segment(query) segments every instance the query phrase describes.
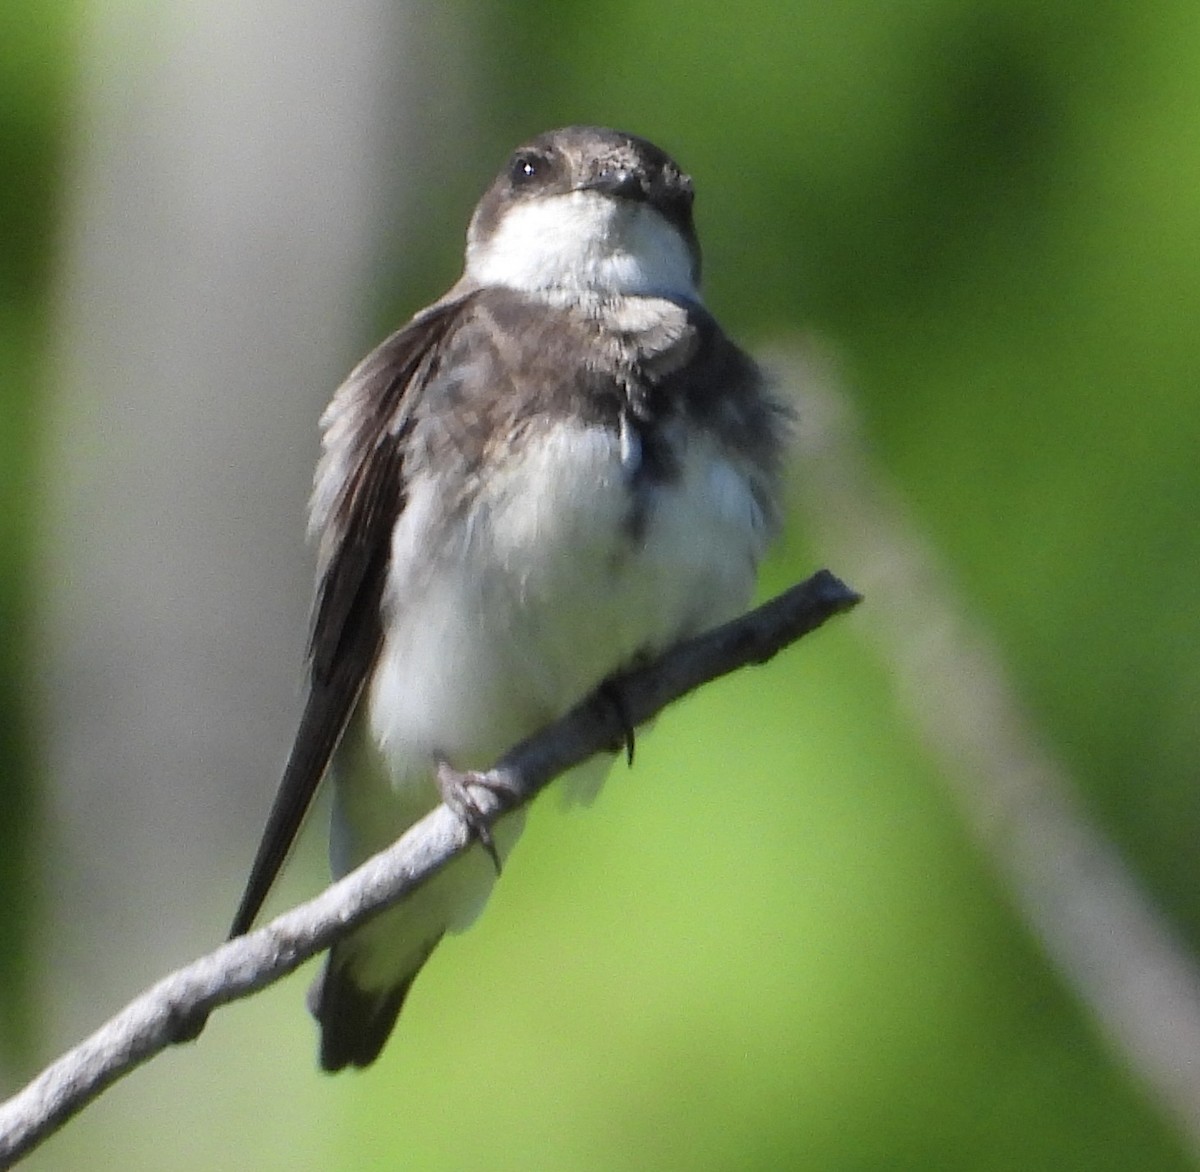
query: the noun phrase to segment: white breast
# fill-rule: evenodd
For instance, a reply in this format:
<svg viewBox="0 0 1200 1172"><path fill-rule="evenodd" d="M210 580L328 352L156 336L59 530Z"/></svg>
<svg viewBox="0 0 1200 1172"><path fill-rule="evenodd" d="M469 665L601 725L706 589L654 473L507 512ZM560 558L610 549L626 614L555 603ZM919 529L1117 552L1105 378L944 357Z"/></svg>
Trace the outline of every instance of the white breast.
<svg viewBox="0 0 1200 1172"><path fill-rule="evenodd" d="M571 706L640 652L658 653L682 637L736 615L748 602L765 539L763 520L746 479L705 440L684 450L679 481L655 489L639 540L630 533L631 491L617 436L602 428L562 424L528 447L495 477L432 571L420 574L436 515L433 487L414 493L395 531L388 597L392 618L369 697L371 727L391 765L395 782L425 776L431 756L445 755L461 766L481 766Z"/></svg>

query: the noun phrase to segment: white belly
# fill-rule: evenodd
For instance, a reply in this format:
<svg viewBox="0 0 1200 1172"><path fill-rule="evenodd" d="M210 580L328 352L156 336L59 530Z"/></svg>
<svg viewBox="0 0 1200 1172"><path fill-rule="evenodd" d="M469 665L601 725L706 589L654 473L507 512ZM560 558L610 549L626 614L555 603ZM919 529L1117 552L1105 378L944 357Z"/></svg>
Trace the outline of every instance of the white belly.
<svg viewBox="0 0 1200 1172"><path fill-rule="evenodd" d="M747 481L707 443L685 451L678 479L653 489L640 535L632 535L630 472L612 432L564 424L536 444L491 482L434 559L432 533L445 531L432 492L414 491L396 529L385 604L391 616L380 660L368 688L365 733L381 751L367 768L339 771L331 848L335 873L341 874L393 840L439 801L430 765L441 757L461 768L485 767L523 738L563 713L641 653L657 654L680 639L721 622L743 610L752 593L756 565L766 540L764 521ZM362 980L383 987L413 959L407 953L442 930L465 928L483 906L495 878L491 863L475 849L411 900L357 935ZM584 764L569 780L576 795L589 800L603 780L609 761L601 759ZM523 819L513 814L497 828L502 854L515 843Z"/></svg>
<svg viewBox="0 0 1200 1172"><path fill-rule="evenodd" d="M483 766L536 728L564 712L641 652L658 653L682 637L730 618L747 604L765 537L762 518L746 480L706 442L685 451L678 480L654 488L643 531L636 540L630 533L630 473L622 463L619 441L608 429L563 425L537 442L490 484L428 575L412 569L428 560L430 501L412 499L396 530L387 601L394 615L369 695L371 728L400 781L414 770L425 773L432 757L442 754L461 767Z"/></svg>

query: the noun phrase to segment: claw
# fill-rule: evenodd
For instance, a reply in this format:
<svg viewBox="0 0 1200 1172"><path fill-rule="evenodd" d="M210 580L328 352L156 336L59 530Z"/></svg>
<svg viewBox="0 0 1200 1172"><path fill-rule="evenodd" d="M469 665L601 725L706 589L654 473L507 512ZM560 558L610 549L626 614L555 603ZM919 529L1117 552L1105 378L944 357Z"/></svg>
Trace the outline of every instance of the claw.
<svg viewBox="0 0 1200 1172"><path fill-rule="evenodd" d="M621 743L624 747L628 766L632 767L634 761L635 745L635 731L631 722L618 682L614 680L607 680L598 688L598 693L610 706L614 712L622 734Z"/></svg>
<svg viewBox="0 0 1200 1172"><path fill-rule="evenodd" d="M512 789L507 783L491 774L474 771L459 771L444 760L439 760L436 770L436 782L443 802L459 816L493 863L498 877L501 873L502 864L488 820L471 792L471 786L477 786L500 796L512 796Z"/></svg>

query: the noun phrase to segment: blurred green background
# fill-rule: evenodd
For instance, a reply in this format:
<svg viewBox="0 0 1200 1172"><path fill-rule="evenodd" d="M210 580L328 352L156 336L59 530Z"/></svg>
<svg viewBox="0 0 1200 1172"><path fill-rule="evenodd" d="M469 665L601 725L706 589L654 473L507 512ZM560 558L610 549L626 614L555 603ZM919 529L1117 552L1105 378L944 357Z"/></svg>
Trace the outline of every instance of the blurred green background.
<svg viewBox="0 0 1200 1172"><path fill-rule="evenodd" d="M1188 0L1133 5L929 0L921 4L590 0L453 6L452 58L424 68L470 74L451 116L467 125L451 149L430 133L418 156L393 160L412 184L408 214L419 227L383 239L359 267L364 299L336 357L339 367L455 279L469 207L511 145L549 126L584 120L629 128L666 146L695 177L709 304L734 335L753 347L809 329L838 351L880 467L896 479L979 624L994 635L1039 733L1076 780L1084 803L1187 943L1199 945L1200 529L1200 8ZM897 697L888 668L856 614L767 668L715 685L665 717L587 815L565 817L544 799L481 924L438 952L377 1068L331 1081L316 1075L300 978L217 1015L198 1044L157 1060L103 1098L29 1161L34 1168L347 1168L1167 1170L1194 1166L1187 1145L1045 960L976 844ZM60 382L66 253L90 207L75 192L90 76L147 67L163 29L221 28L221 5L135 15L147 31L132 62L96 35L104 5L7 0L0 17L0 506L0 819L0 1044L11 1089L68 1041L46 988L67 986L85 1005L71 1021L94 1025L165 966L137 964L139 923L107 936L108 963L129 973L121 995L88 1002L88 956L48 972L73 910L46 897L49 876L75 864L55 825L54 714L34 631L54 641L42 559L52 543ZM179 874L178 906L197 907L172 964L219 940L274 777L242 777L237 841L214 834L209 878ZM829 559L797 521L763 586L774 590ZM318 889L323 873L316 825L289 876L290 896ZM312 448L294 452L277 475L303 490ZM277 660L284 688L294 685L302 627ZM331 381L304 387L313 428ZM306 6L277 6L281 43ZM303 537L302 490L289 503L297 549ZM117 821L143 817L100 794Z"/></svg>

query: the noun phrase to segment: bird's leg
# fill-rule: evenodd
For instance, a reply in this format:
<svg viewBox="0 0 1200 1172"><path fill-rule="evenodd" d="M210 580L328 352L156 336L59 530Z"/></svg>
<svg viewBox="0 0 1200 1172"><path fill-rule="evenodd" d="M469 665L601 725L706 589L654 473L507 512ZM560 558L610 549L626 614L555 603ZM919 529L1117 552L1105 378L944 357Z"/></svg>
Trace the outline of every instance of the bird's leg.
<svg viewBox="0 0 1200 1172"><path fill-rule="evenodd" d="M502 798L510 799L518 796L515 789L502 774L470 770L466 771L459 770L443 759L438 759L435 772L436 782L442 800L466 825L471 834L476 838L493 863L498 877L501 872L502 865L489 822L470 790L474 786L487 790Z"/></svg>

